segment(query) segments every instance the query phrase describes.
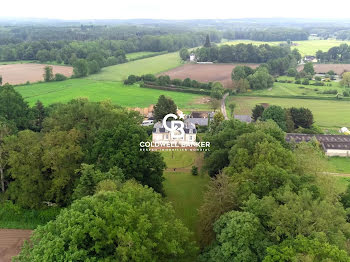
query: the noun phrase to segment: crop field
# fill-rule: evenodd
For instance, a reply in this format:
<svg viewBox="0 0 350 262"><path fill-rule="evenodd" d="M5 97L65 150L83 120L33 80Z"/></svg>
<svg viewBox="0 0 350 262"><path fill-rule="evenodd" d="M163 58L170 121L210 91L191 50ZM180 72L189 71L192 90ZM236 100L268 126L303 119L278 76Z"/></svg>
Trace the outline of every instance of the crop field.
<svg viewBox="0 0 350 262"><path fill-rule="evenodd" d="M315 55L318 50L327 51L332 47L337 46L344 43L350 44L350 41L345 41L330 39L326 40L313 40L297 41L293 41L296 45L291 47L293 48L297 48L299 51L303 56L308 55ZM251 43L255 45L265 44L274 45L278 45L283 42L265 42L261 41L243 40L236 40L234 41L224 42L221 44L225 44L234 45L240 43L244 43L246 44Z"/></svg>
<svg viewBox="0 0 350 262"><path fill-rule="evenodd" d="M340 75L345 72L349 72L350 70L350 64L314 64L314 69L316 73L326 73L331 70L332 70L338 75ZM301 65L297 67L298 72L299 71L302 71L304 67L305 66Z"/></svg>
<svg viewBox="0 0 350 262"><path fill-rule="evenodd" d="M284 98L258 97L235 96L229 98L235 102L237 106L235 110L235 114L251 114L251 110L256 104L267 103L271 105L278 105L286 108L291 107L304 107L308 108L313 112L316 124L323 128L339 128L345 126L350 126L350 101L334 100L326 100L306 99Z"/></svg>
<svg viewBox="0 0 350 262"><path fill-rule="evenodd" d="M27 81L32 82L36 82L44 80L43 78L44 68L47 65L41 64L24 63L22 64L16 64L0 65L0 74L3 78L3 83L8 83L13 85L22 84L26 83ZM69 66L61 66L53 65L53 74L59 73L63 74L70 78L73 72L73 68Z"/></svg>
<svg viewBox="0 0 350 262"><path fill-rule="evenodd" d="M147 73L157 74L171 69L181 65L180 58L178 52L175 52L144 59L137 60L126 63L108 67L103 68L100 73L89 76L88 79L98 81L122 81L126 79L130 74L138 75L149 74Z"/></svg>
<svg viewBox="0 0 350 262"><path fill-rule="evenodd" d="M156 54L159 52L149 52L145 51L143 52L138 52L130 53L126 54L126 58L129 60L137 59L144 56Z"/></svg>
<svg viewBox="0 0 350 262"><path fill-rule="evenodd" d="M199 102L203 96L186 93L167 91L152 89L142 88L137 85L125 86L121 82L99 81L94 81L87 79L71 79L69 80L60 82L42 83L33 84L29 85L17 86L16 89L32 106L38 100L42 101L45 105L61 102L64 103L79 97L85 97L92 101L97 101L110 100L112 103L127 107L147 107L151 104L156 104L158 97L162 94L171 97L180 108L189 109L204 109L209 106L201 104Z"/></svg>
<svg viewBox="0 0 350 262"><path fill-rule="evenodd" d="M182 66L172 69L161 74L168 75L173 79L177 78L181 79L190 78L202 82L214 82L218 81L222 83L226 87L230 87L232 83L231 77L231 73L234 68L238 65L243 65L241 64L187 64ZM244 64L253 68L257 68L258 64Z"/></svg>

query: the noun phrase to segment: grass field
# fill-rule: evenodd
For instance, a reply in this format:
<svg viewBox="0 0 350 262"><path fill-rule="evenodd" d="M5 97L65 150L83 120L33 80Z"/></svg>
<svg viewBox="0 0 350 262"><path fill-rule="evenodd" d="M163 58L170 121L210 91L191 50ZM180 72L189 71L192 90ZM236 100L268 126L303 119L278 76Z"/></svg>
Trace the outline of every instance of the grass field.
<svg viewBox="0 0 350 262"><path fill-rule="evenodd" d="M330 172L341 173L346 174L350 174L350 158L344 157L330 157L328 160L330 167Z"/></svg>
<svg viewBox="0 0 350 262"><path fill-rule="evenodd" d="M327 100L305 99L281 98L259 97L235 96L234 97L230 97L227 101L233 100L237 106L235 110L235 114L251 114L251 110L256 104L263 103L267 103L271 105L278 105L286 108L294 106L295 107L304 107L308 108L313 112L316 124L323 128L339 128L345 126L350 126L350 101L334 100Z"/></svg>
<svg viewBox="0 0 350 262"><path fill-rule="evenodd" d="M142 52L138 52L130 53L126 54L126 58L129 60L137 59L144 56L149 55L157 54L159 52L149 52L146 51Z"/></svg>
<svg viewBox="0 0 350 262"><path fill-rule="evenodd" d="M94 81L87 79L71 79L69 80L60 82L42 83L21 86L17 86L16 89L32 106L38 99L46 105L59 102L65 103L75 98L82 97L89 98L90 101L97 101L110 100L112 103L127 107L146 107L157 102L158 97L163 94L172 98L178 106L179 108L190 109L205 109L209 105L197 104L196 101L203 96L193 94L176 92L153 89L141 88L137 85L125 86L120 82Z"/></svg>
<svg viewBox="0 0 350 262"><path fill-rule="evenodd" d="M314 40L296 41L292 41L297 44L296 46L292 46L292 48L297 48L299 51L303 56L308 55L315 55L318 50L327 51L332 47L337 46L344 43L350 44L350 41L343 41L331 39L327 39L329 40ZM234 41L224 42L221 44L225 44L234 45L240 43L247 43L245 44L251 43L255 45L265 44L274 45L278 45L283 42L264 42L260 41L244 40L236 40Z"/></svg>
<svg viewBox="0 0 350 262"><path fill-rule="evenodd" d="M126 63L108 67L103 68L100 73L89 76L87 79L98 81L121 81L127 78L131 74L138 75L149 74L147 73L157 74L168 70L181 65L181 61L178 52L174 52L149 58L137 60Z"/></svg>
<svg viewBox="0 0 350 262"><path fill-rule="evenodd" d="M194 163L198 153L197 152L187 151L163 151L165 152L161 152L162 156L163 156L168 168L186 168L190 167L195 164Z"/></svg>
<svg viewBox="0 0 350 262"><path fill-rule="evenodd" d="M166 195L166 199L171 202L175 210L177 217L181 219L188 228L195 233L195 239L198 240L198 211L197 211L201 204L203 199L203 195L210 178L206 175L193 176L189 173L171 172L166 172L165 177L164 186Z"/></svg>
<svg viewBox="0 0 350 262"><path fill-rule="evenodd" d="M291 83L285 83L275 82L272 88L268 89L256 90L245 93L244 95L253 96L284 96L288 97L292 96L319 97L323 98L328 97L335 98L336 95L332 94L324 94L321 92L328 90L336 90L342 94L347 88L342 87L339 82L331 82L332 86L320 86L306 85ZM287 77L279 77L278 79L292 80L294 83L295 79L292 77ZM310 85L311 84L316 81L310 81Z"/></svg>

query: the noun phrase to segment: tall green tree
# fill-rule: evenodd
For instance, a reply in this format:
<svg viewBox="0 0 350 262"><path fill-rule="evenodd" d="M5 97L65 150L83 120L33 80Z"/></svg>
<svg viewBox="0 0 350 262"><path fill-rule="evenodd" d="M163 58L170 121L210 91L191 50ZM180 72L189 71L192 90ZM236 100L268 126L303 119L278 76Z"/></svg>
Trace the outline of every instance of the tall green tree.
<svg viewBox="0 0 350 262"><path fill-rule="evenodd" d="M84 59L78 59L74 62L73 66L73 70L75 78L76 77L83 77L88 75L88 72L89 70L87 61Z"/></svg>
<svg viewBox="0 0 350 262"><path fill-rule="evenodd" d="M193 257L196 250L195 244L190 239L191 235L189 231L176 216L171 205L164 202L159 194L154 193L152 189L146 188L134 183L127 182L118 192L102 192L93 196L86 197L73 203L71 207L62 211L58 217L44 226L37 228L34 232L30 242L23 247L20 254L14 261L22 261L31 262L42 261L44 257L47 262L70 260L94 261L180 261L185 258Z"/></svg>
<svg viewBox="0 0 350 262"><path fill-rule="evenodd" d="M303 71L307 74L313 75L315 74L314 67L312 62L309 62L305 64L304 67Z"/></svg>
<svg viewBox="0 0 350 262"><path fill-rule="evenodd" d="M177 113L177 107L173 100L170 98L168 98L163 95L159 96L157 104L154 107L154 117L156 121L161 121L166 115L171 113L176 115Z"/></svg>
<svg viewBox="0 0 350 262"><path fill-rule="evenodd" d="M53 70L52 66L45 66L44 69L44 75L43 73L44 81L47 82L52 81L54 78Z"/></svg>
<svg viewBox="0 0 350 262"><path fill-rule="evenodd" d="M206 37L204 45L205 48L210 48L211 47L211 43L209 34L207 34Z"/></svg>
<svg viewBox="0 0 350 262"><path fill-rule="evenodd" d="M350 87L350 72L345 72L344 74L343 72L341 83L343 86Z"/></svg>
<svg viewBox="0 0 350 262"><path fill-rule="evenodd" d="M285 131L286 131L286 115L285 111L282 107L273 105L271 106L270 106L266 109L264 111L262 115L262 120L265 121L269 119L271 119L276 122L281 129Z"/></svg>

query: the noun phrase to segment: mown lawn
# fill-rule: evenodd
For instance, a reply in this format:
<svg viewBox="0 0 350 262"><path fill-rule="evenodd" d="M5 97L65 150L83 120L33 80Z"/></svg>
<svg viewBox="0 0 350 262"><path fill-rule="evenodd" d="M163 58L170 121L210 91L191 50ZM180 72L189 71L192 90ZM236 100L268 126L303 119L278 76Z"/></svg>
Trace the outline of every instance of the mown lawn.
<svg viewBox="0 0 350 262"><path fill-rule="evenodd" d="M346 157L330 157L328 160L330 167L330 172L341 173L346 174L350 174L350 158Z"/></svg>
<svg viewBox="0 0 350 262"><path fill-rule="evenodd" d="M147 73L155 74L166 71L181 65L181 61L178 52L174 52L153 57L133 61L126 63L108 67L103 68L100 73L89 76L88 79L92 80L103 81L121 81L127 78L131 74L138 75L149 74Z"/></svg>
<svg viewBox="0 0 350 262"><path fill-rule="evenodd" d="M234 96L229 98L229 99L234 101L237 105L235 111L236 114L250 114L253 107L257 104L263 103L267 103L271 105L277 105L281 106L285 108L292 107L304 107L308 108L313 112L315 121L318 126L325 128L336 128L338 129L343 126L348 127L350 126L350 101L334 100L301 99L287 98L258 97Z"/></svg>
<svg viewBox="0 0 350 262"><path fill-rule="evenodd" d="M193 94L159 90L155 89L142 88L137 85L125 86L121 82L101 81L95 81L86 78L82 79L72 79L60 82L40 83L14 87L24 98L31 106L38 100L42 101L46 105L47 105L59 102L65 103L75 98L81 97L85 97L92 101L97 101L110 100L113 104L117 104L126 107L146 107L157 102L158 97L163 94L164 95L172 98L178 106L179 108L190 109L204 109L208 108L208 105L198 104L195 101L203 96Z"/></svg>
<svg viewBox="0 0 350 262"><path fill-rule="evenodd" d="M350 41L345 41L330 39L326 40L313 40L297 41L293 41L296 45L297 46L292 46L292 49L296 47L303 56L308 55L315 55L318 50L327 51L332 47L337 46L344 43L350 44ZM246 44L251 43L255 45L265 44L274 45L278 45L281 43L286 43L285 41L281 42L265 42L261 41L243 40L234 40L236 41L231 41L222 43L222 44L226 44L233 45L240 43L244 43Z"/></svg>
<svg viewBox="0 0 350 262"><path fill-rule="evenodd" d="M164 177L165 175L164 187L166 195L166 199L171 202L175 210L177 217L181 219L188 228L196 234L194 236L196 240L199 240L198 229L198 209L202 203L203 199L203 195L210 178L206 175L193 176L189 173L171 172L165 172Z"/></svg>
<svg viewBox="0 0 350 262"><path fill-rule="evenodd" d="M198 152L186 151L163 151L161 153L167 165L167 168L191 168L191 166L195 164L195 160L197 157Z"/></svg>

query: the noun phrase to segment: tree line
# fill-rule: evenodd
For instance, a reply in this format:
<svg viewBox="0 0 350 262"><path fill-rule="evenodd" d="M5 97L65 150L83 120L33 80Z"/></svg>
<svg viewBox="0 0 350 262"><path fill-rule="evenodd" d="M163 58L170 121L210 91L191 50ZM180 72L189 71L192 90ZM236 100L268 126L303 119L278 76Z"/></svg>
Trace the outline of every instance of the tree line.
<svg viewBox="0 0 350 262"><path fill-rule="evenodd" d="M264 30L254 29L228 30L223 33L223 38L231 40L246 39L258 41L295 41L308 40L309 33L303 29L281 28L268 28Z"/></svg>
<svg viewBox="0 0 350 262"><path fill-rule="evenodd" d="M333 47L331 48L327 51L323 52L322 50L318 50L316 53L316 58L322 63L328 62L337 63L349 63L350 61L350 46L347 44L342 44L339 46Z"/></svg>

